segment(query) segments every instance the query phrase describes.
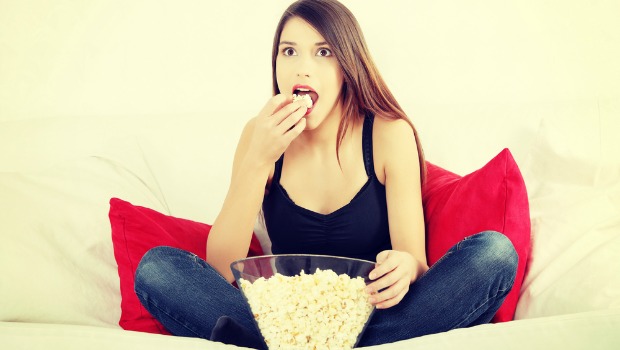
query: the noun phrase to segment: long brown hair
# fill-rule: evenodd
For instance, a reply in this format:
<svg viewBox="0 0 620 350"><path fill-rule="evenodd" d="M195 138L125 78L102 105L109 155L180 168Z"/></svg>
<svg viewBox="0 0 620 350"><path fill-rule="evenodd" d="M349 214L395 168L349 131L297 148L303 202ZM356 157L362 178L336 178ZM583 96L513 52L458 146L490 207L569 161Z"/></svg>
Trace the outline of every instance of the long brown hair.
<svg viewBox="0 0 620 350"><path fill-rule="evenodd" d="M298 17L306 21L319 32L330 46L343 72L344 81L341 93L344 112L338 130L336 152L338 157L339 147L349 127L356 118L361 118L370 113L385 119L402 119L408 122L413 130L417 148L420 166L420 178L422 185L425 179L426 169L423 151L417 131L392 94L377 69L372 59L360 27L352 13L343 5L335 0L299 0L290 5L283 14L277 26L274 38L272 54L272 67L273 89L274 95L280 93L277 83L276 72L276 60L278 55L280 38L284 26L291 17Z"/></svg>

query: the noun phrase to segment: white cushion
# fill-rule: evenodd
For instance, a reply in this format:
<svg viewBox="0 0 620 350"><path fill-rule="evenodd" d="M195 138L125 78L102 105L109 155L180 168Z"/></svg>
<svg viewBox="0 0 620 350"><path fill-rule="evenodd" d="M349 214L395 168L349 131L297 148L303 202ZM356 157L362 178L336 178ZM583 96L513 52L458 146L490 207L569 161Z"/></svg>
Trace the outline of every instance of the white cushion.
<svg viewBox="0 0 620 350"><path fill-rule="evenodd" d="M108 215L110 197L116 196L163 212L167 211L153 178L146 169L139 153L124 148L122 162L111 157L82 157L42 171L32 173L0 172L0 233L3 239L0 248L0 268L2 279L0 291L0 321L46 322L116 327L120 316L120 303L119 280L113 253ZM121 163L133 165L128 167Z"/></svg>
<svg viewBox="0 0 620 350"><path fill-rule="evenodd" d="M516 312L516 318L528 318L620 307L620 260L617 256L620 251L620 163L614 155L620 148L619 142L601 142L602 128L612 119L610 115L605 119L593 120L589 118L556 120L549 118L544 120L540 130L539 141L531 153L525 168L525 176L530 198L533 238L533 245L530 263Z"/></svg>

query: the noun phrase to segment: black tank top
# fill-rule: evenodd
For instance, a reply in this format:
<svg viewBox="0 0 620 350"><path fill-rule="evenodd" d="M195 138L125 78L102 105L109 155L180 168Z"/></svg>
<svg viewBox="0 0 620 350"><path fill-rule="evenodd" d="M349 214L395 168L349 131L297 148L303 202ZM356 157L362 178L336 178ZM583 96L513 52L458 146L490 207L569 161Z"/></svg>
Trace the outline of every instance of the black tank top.
<svg viewBox="0 0 620 350"><path fill-rule="evenodd" d="M381 250L391 249L385 186L378 181L374 170L372 132L374 116L365 117L362 134L363 154L365 168L368 180L351 201L341 208L329 214L322 214L306 209L295 204L280 183L284 154L277 160L269 194L264 198L263 207L266 228L271 241L273 254L317 254L341 256L375 261L377 255Z"/></svg>

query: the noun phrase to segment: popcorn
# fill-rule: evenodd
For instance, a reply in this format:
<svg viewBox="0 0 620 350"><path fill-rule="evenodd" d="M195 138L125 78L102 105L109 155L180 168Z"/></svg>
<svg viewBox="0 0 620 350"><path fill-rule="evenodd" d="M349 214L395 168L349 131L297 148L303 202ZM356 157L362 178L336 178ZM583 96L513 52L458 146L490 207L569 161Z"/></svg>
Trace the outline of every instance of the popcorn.
<svg viewBox="0 0 620 350"><path fill-rule="evenodd" d="M293 94L293 102L298 101L305 100L306 105L309 110L313 105L313 102L310 96L311 95L306 94L296 95L298 94Z"/></svg>
<svg viewBox="0 0 620 350"><path fill-rule="evenodd" d="M261 277L253 283L240 278L240 284L267 345L271 349L352 349L356 341L373 309L368 300L369 295L365 291L365 281L360 277L352 278L345 274L338 275L334 271L317 269L314 274L306 274L302 271L299 275L289 277L277 273L268 279Z"/></svg>

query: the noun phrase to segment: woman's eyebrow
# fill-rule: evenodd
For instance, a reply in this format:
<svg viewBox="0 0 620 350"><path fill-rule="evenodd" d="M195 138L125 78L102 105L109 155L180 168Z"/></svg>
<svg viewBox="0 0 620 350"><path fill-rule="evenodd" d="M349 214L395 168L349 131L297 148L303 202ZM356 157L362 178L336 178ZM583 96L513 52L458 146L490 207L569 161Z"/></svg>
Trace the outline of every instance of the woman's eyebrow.
<svg viewBox="0 0 620 350"><path fill-rule="evenodd" d="M297 44L296 42L288 41L281 41L279 44L279 46L283 45L287 45L296 46ZM328 43L324 41L320 42L315 43L315 46L321 46L328 45Z"/></svg>

